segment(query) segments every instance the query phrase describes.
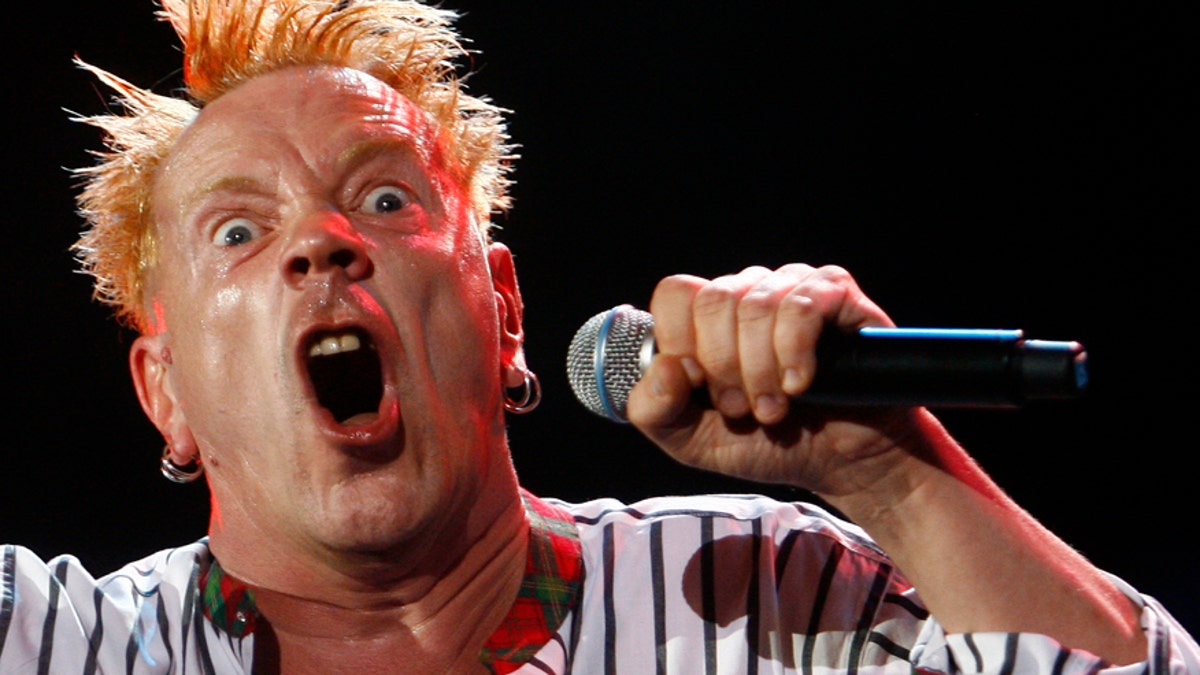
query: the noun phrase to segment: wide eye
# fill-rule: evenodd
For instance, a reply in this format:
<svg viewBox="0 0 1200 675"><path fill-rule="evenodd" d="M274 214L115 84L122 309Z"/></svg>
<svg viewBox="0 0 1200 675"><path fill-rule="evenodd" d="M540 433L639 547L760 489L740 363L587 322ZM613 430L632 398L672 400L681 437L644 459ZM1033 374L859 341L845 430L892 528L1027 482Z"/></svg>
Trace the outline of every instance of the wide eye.
<svg viewBox="0 0 1200 675"><path fill-rule="evenodd" d="M400 211L414 200L408 190L395 186L382 186L369 191L363 203L363 208L367 213L378 214Z"/></svg>
<svg viewBox="0 0 1200 675"><path fill-rule="evenodd" d="M248 243L262 234L262 228L254 222L246 218L234 218L220 225L213 235L213 243L219 246L238 246Z"/></svg>

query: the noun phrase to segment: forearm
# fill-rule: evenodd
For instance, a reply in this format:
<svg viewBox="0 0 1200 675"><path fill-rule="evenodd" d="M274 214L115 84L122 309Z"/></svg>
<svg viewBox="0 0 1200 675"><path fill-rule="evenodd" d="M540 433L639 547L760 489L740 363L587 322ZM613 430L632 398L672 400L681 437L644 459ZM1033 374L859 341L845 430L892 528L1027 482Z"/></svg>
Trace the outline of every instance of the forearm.
<svg viewBox="0 0 1200 675"><path fill-rule="evenodd" d="M1085 649L1116 664L1145 660L1146 647L1134 605L1101 572L1016 505L979 468L926 412L919 417L924 432L914 441L905 467L855 495L827 496L828 501L869 532L913 583L931 611L948 632L1025 632L1045 634L1070 647Z"/></svg>

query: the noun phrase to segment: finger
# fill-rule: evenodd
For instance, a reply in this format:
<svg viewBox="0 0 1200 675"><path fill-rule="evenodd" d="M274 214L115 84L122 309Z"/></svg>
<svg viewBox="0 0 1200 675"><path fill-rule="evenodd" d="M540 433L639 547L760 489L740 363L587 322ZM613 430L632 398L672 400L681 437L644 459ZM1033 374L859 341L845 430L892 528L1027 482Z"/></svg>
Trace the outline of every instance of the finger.
<svg viewBox="0 0 1200 675"><path fill-rule="evenodd" d="M787 411L788 401L781 384L781 371L775 348L775 331L776 315L782 299L786 297L796 282L793 275L783 270L764 277L743 295L737 307L737 326L742 386L755 417L760 423L771 424L783 418Z"/></svg>
<svg viewBox="0 0 1200 675"><path fill-rule="evenodd" d="M685 357L691 362L690 371L693 375L691 383L694 388L703 384L703 376L694 358L696 347L692 316L692 306L695 296L709 280L694 276L681 274L664 278L656 287L651 299L649 309L654 318L654 334L656 350L660 354L667 354Z"/></svg>
<svg viewBox="0 0 1200 675"><path fill-rule="evenodd" d="M848 271L838 266L827 266L820 269L821 275L843 288L844 294L833 322L842 332L853 331L868 326L893 326L894 324L885 312L868 297Z"/></svg>
<svg viewBox="0 0 1200 675"><path fill-rule="evenodd" d="M827 330L851 331L866 325L891 325L886 315L866 297L848 272L838 266L824 266L820 268L801 271L799 281L781 302L776 317L774 330L775 350L782 374L782 389L787 396L798 396L810 386L818 368L816 350L821 334Z"/></svg>
<svg viewBox="0 0 1200 675"><path fill-rule="evenodd" d="M627 405L628 420L651 440L665 449L675 448L685 443L694 431L696 419L702 412L694 401L692 394L695 390L684 362L689 359L675 355L659 353L653 360L639 381L630 392Z"/></svg>
<svg viewBox="0 0 1200 675"><path fill-rule="evenodd" d="M749 413L751 409L744 389L741 368L741 355L738 342L738 305L746 292L771 272L764 267L751 267L733 275L718 277L699 290L693 302L693 323L696 345L696 357L705 374L714 407L724 415L731 417L741 417Z"/></svg>

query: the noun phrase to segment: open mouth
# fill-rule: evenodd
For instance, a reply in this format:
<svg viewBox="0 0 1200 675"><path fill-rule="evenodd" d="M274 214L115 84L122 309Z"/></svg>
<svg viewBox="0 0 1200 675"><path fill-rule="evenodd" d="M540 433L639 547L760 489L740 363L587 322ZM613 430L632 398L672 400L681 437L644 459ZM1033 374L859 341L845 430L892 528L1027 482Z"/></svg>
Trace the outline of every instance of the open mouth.
<svg viewBox="0 0 1200 675"><path fill-rule="evenodd" d="M311 339L307 353L307 368L318 403L329 411L340 424L353 424L360 415L370 415L372 419L378 412L383 392L383 383L380 358L369 336L360 330L349 329L316 334Z"/></svg>

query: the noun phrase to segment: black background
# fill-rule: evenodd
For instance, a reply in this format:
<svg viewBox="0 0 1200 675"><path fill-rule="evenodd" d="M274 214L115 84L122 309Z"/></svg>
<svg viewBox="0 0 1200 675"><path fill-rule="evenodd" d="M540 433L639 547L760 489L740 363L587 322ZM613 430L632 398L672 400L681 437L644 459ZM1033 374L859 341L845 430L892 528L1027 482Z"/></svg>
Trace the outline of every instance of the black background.
<svg viewBox="0 0 1200 675"><path fill-rule="evenodd" d="M509 129L520 148L514 206L497 236L515 251L526 306L527 353L546 390L542 408L511 423L512 452L524 483L539 494L576 498L751 489L789 497L796 493L721 479L674 465L625 426L610 424L580 408L566 385L563 362L571 335L589 316L621 302L645 305L658 278L677 271L709 276L794 261L843 264L900 325L1023 329L1030 338L1079 340L1089 349L1093 385L1083 400L1011 410L943 412L949 428L1016 499L1095 562L1164 601L1194 633L1200 625L1200 582L1196 578L1195 376L1192 348L1195 151L1183 141L1195 109L1184 83L1189 39L1183 18L1161 3L1107 2L1084 10L1006 5L926 7L820 2L459 2L460 26L476 51L470 90L514 111ZM165 92L178 82L179 55L171 30L153 18L149 0L42 4L10 22L5 42L7 287L5 460L0 467L0 540L24 543L44 556L72 551L99 573L137 556L203 535L208 511L204 487L168 485L156 472L162 441L137 407L124 362L130 339L89 296L88 279L74 272L68 249L80 229L68 167L88 165L99 138L64 112L100 113L109 95L69 63L73 53L141 85Z"/></svg>

